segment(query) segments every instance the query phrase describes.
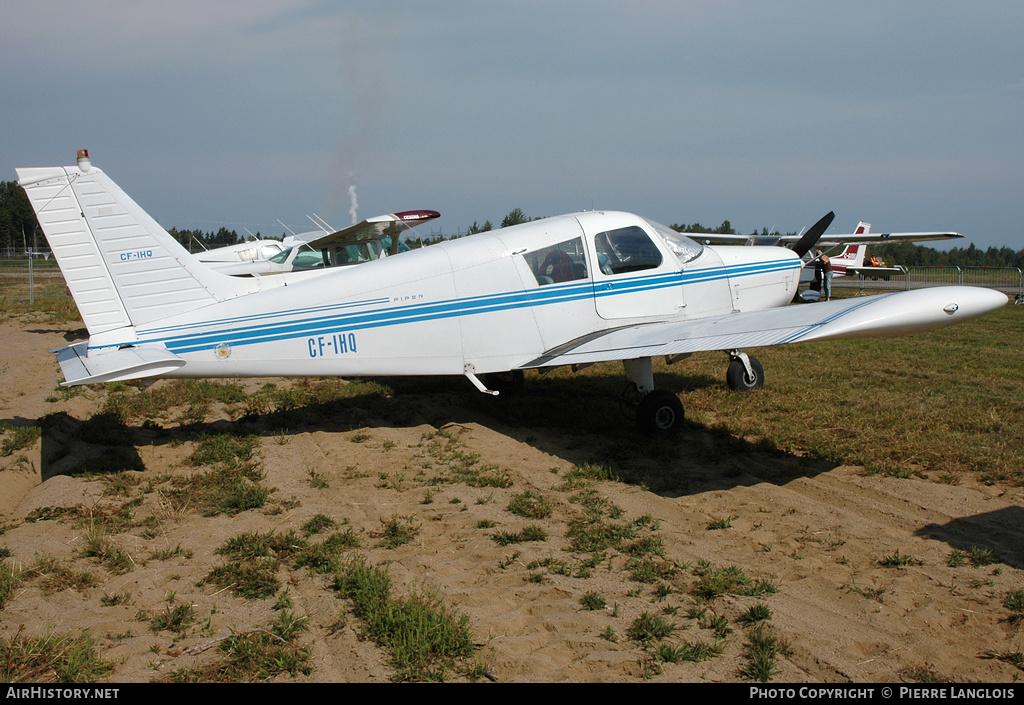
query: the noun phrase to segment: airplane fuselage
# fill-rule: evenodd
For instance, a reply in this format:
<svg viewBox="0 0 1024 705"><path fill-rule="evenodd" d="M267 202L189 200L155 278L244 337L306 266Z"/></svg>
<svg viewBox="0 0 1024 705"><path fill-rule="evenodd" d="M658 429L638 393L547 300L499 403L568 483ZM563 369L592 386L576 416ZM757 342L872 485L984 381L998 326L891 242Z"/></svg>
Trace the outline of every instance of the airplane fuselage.
<svg viewBox="0 0 1024 705"><path fill-rule="evenodd" d="M485 373L512 370L561 345L594 333L637 323L698 318L778 307L792 300L800 279L801 260L788 249L773 247L703 247L678 235L674 242L663 227L627 213L587 212L552 218L454 240L353 267L305 276L292 275L278 286L135 327L135 339L124 338L125 329L91 338L89 356L126 345L160 343L187 363L166 376L201 377L321 375L403 375Z"/></svg>

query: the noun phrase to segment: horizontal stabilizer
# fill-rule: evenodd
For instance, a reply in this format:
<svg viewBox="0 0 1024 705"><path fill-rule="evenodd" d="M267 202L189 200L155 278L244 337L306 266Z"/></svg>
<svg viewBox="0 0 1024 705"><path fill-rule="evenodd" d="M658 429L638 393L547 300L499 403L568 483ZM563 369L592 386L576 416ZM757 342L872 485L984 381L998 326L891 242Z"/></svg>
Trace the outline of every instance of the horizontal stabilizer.
<svg viewBox="0 0 1024 705"><path fill-rule="evenodd" d="M894 267L847 267L846 274L852 274L872 277L885 276L899 276L907 274L907 270L899 266Z"/></svg>
<svg viewBox="0 0 1024 705"><path fill-rule="evenodd" d="M125 347L99 354L88 355L87 342L50 351L55 352L65 378L61 386L69 386L130 380L162 375L185 365L185 361L162 346L151 345L134 347Z"/></svg>

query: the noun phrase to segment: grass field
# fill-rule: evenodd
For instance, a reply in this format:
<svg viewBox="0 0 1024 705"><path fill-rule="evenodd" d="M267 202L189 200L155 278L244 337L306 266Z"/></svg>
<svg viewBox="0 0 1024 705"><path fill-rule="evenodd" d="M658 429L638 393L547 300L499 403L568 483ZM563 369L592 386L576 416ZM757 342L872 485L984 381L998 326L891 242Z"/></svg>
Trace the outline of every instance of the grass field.
<svg viewBox="0 0 1024 705"><path fill-rule="evenodd" d="M722 424L736 435L760 437L783 450L808 452L831 461L864 466L871 471L902 474L925 473L951 483L970 472L986 481L1024 483L1024 357L1019 344L1024 338L1024 308L1007 306L995 313L960 326L917 336L824 342L761 350L759 356L766 369L765 393L739 394L719 385L706 386L687 395L689 418L705 424ZM687 366L693 373L721 376L721 360L702 358Z"/></svg>
<svg viewBox="0 0 1024 705"><path fill-rule="evenodd" d="M27 259L0 259L0 318L20 314L43 313L55 321L69 321L78 318L78 313L55 259L39 260L33 263L33 276L30 284Z"/></svg>

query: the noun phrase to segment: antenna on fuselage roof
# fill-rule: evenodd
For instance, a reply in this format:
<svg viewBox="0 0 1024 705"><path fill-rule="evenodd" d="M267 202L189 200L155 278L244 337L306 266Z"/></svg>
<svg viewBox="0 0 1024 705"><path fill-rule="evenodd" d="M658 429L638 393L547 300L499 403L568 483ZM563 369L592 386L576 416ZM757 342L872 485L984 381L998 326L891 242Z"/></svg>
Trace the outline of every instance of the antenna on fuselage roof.
<svg viewBox="0 0 1024 705"><path fill-rule="evenodd" d="M317 227L325 233L329 234L333 232L333 228L315 213L312 216L308 215L307 216Z"/></svg>
<svg viewBox="0 0 1024 705"><path fill-rule="evenodd" d="M567 174L572 178L583 193L589 200L591 205L590 209L591 211L595 210L593 197L587 191L573 173L569 171L565 165L560 163L560 165Z"/></svg>
<svg viewBox="0 0 1024 705"><path fill-rule="evenodd" d="M278 219L277 218L277 222L289 232L293 237L297 237L296 233L286 226L283 222Z"/></svg>

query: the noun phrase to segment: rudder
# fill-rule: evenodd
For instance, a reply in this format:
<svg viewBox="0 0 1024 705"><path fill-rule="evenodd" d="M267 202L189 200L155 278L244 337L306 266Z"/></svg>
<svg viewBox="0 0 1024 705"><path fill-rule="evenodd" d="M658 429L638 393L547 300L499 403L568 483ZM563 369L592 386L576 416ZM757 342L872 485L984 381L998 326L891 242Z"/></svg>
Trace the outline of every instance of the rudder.
<svg viewBox="0 0 1024 705"><path fill-rule="evenodd" d="M91 335L148 323L250 292L258 285L215 272L198 262L101 170L91 166L83 149L77 166L17 169L20 184L25 190L86 325Z"/></svg>

